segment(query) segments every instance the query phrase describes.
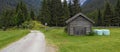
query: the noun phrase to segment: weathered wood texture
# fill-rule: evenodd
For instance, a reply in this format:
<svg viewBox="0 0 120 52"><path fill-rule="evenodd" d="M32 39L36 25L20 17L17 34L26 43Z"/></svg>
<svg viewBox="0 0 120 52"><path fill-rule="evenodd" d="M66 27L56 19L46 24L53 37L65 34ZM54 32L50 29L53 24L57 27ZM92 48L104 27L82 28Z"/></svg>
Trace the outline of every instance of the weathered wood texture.
<svg viewBox="0 0 120 52"><path fill-rule="evenodd" d="M67 32L71 35L84 35L89 34L92 30L92 25L94 24L83 16L81 15L77 15L79 16L75 16L77 17L73 19L68 23L67 24Z"/></svg>

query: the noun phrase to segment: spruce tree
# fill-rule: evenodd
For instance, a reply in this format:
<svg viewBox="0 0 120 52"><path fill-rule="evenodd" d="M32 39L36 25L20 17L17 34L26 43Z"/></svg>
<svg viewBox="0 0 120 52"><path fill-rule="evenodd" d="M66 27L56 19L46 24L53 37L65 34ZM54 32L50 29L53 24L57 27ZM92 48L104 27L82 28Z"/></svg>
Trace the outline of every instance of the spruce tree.
<svg viewBox="0 0 120 52"><path fill-rule="evenodd" d="M51 8L50 9L49 5L51 2L51 0L43 0L41 9L40 10L40 15L39 16L40 20L43 24L48 23L49 26L51 23L50 21L52 17L51 16L50 10Z"/></svg>
<svg viewBox="0 0 120 52"><path fill-rule="evenodd" d="M72 2L73 1L69 0L69 5L68 3L69 7L70 17L74 16L73 15L73 7Z"/></svg>
<svg viewBox="0 0 120 52"><path fill-rule="evenodd" d="M104 22L104 26L111 26L112 25L111 21L112 23L113 13L113 12L110 5L108 1L107 1L105 5L104 12L103 16L104 15L103 17L105 18L103 18L104 20L103 24Z"/></svg>
<svg viewBox="0 0 120 52"><path fill-rule="evenodd" d="M61 11L62 13L62 8L61 10L62 6L61 0L51 0L51 13L52 19L51 17L52 23L52 25L55 26L59 26L60 24L59 25L60 21L59 19L60 19L62 15Z"/></svg>
<svg viewBox="0 0 120 52"><path fill-rule="evenodd" d="M27 7L25 3L23 3L23 6L21 8L23 12L24 17L24 21L28 20L29 19L28 15L28 11Z"/></svg>
<svg viewBox="0 0 120 52"><path fill-rule="evenodd" d="M61 25L60 23L61 26L65 26L65 22L68 18L69 20L70 14L69 7L67 2L68 1L64 0L62 10L63 10L63 14L60 21Z"/></svg>
<svg viewBox="0 0 120 52"><path fill-rule="evenodd" d="M102 20L103 22L102 18L101 11L102 10L98 9L97 20L97 26L102 26Z"/></svg>
<svg viewBox="0 0 120 52"><path fill-rule="evenodd" d="M72 16L74 16L76 14L81 12L80 1L81 0L75 0L71 1L73 2L72 6L73 4L72 8L73 6L72 10L73 8L72 12Z"/></svg>
<svg viewBox="0 0 120 52"><path fill-rule="evenodd" d="M70 13L68 4L66 0L64 0L63 5L63 15L65 16L65 20L66 20L70 17Z"/></svg>
<svg viewBox="0 0 120 52"><path fill-rule="evenodd" d="M114 12L115 10L114 16L114 20L113 21L115 25L116 26L120 26L120 0L117 0L115 7L115 8Z"/></svg>
<svg viewBox="0 0 120 52"><path fill-rule="evenodd" d="M13 10L5 10L2 14L2 18L1 16L0 21L1 27L4 31L8 29L7 28L14 26L14 22L15 22L13 17L14 15L14 14Z"/></svg>
<svg viewBox="0 0 120 52"><path fill-rule="evenodd" d="M17 26L21 25L23 22L29 19L27 7L25 4L25 2L24 4L21 0L20 4L19 2L16 8L16 12L15 12L17 16L16 15L17 19Z"/></svg>
<svg viewBox="0 0 120 52"><path fill-rule="evenodd" d="M33 10L31 10L30 13L30 17L32 20L36 20L36 18L35 14Z"/></svg>

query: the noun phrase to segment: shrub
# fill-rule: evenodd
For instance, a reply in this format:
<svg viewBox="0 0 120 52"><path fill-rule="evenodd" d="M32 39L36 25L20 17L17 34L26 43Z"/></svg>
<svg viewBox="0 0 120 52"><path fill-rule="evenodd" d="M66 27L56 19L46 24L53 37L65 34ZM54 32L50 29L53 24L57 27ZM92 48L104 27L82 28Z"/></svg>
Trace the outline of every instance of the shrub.
<svg viewBox="0 0 120 52"><path fill-rule="evenodd" d="M93 32L91 32L87 35L90 36L94 36L96 34Z"/></svg>
<svg viewBox="0 0 120 52"><path fill-rule="evenodd" d="M68 33L67 32L67 27L65 27L64 30L64 32Z"/></svg>
<svg viewBox="0 0 120 52"><path fill-rule="evenodd" d="M30 29L37 29L44 28L44 25L41 24L41 22L35 21L25 21L21 26L23 27L21 28Z"/></svg>

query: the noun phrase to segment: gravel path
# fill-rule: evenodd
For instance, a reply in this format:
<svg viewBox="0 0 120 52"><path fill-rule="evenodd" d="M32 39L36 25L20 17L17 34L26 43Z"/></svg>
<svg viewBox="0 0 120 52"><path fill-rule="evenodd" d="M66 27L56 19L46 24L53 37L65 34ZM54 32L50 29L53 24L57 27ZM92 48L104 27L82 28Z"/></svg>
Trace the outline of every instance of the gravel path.
<svg viewBox="0 0 120 52"><path fill-rule="evenodd" d="M46 45L45 38L44 34L38 31L34 30L32 30L31 33L30 33L26 36L20 40L12 44L0 51L1 52L46 52L46 48L47 46ZM48 52L54 52L54 50L50 51Z"/></svg>

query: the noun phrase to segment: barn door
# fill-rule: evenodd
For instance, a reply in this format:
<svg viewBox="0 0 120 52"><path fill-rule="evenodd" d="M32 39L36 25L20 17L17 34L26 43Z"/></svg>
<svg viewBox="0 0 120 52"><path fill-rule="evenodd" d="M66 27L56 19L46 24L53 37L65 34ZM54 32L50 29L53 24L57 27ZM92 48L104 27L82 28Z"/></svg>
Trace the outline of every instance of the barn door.
<svg viewBox="0 0 120 52"><path fill-rule="evenodd" d="M86 33L86 28L85 27L77 26L79 27L74 27L74 31L73 29L74 33L74 34L79 35L85 35Z"/></svg>

